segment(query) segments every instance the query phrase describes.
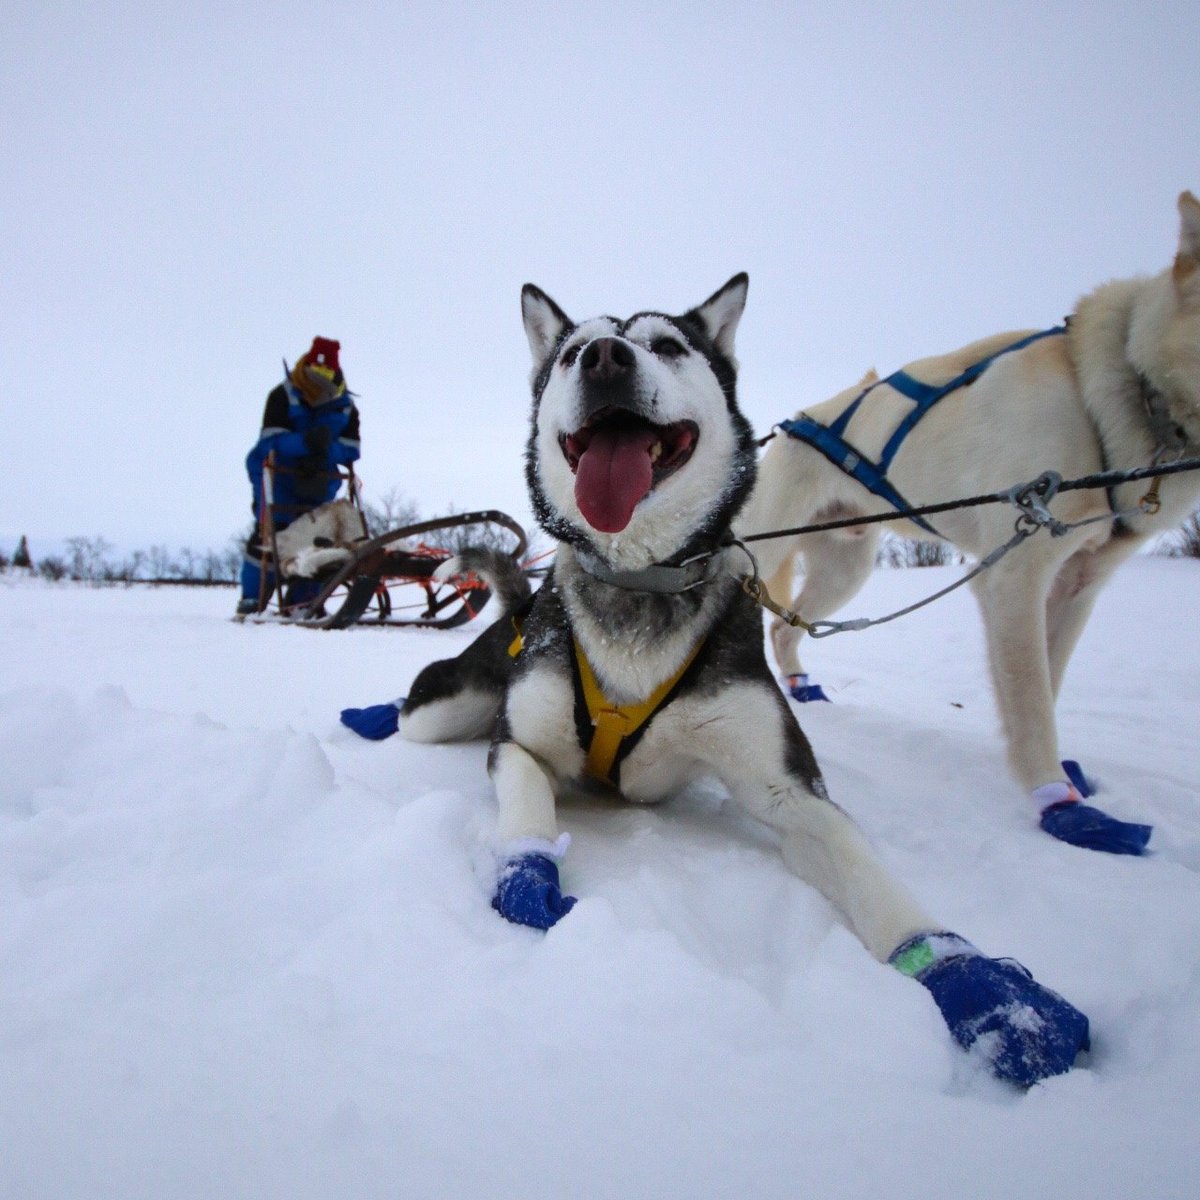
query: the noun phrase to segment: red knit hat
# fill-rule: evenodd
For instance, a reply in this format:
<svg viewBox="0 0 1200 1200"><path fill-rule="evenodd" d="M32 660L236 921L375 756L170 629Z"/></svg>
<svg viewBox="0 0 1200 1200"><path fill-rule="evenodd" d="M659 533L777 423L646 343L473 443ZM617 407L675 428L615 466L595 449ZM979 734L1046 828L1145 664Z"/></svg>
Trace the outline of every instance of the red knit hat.
<svg viewBox="0 0 1200 1200"><path fill-rule="evenodd" d="M303 360L310 365L324 367L335 373L340 370L339 361L340 342L327 338L316 336L309 351L303 356Z"/></svg>

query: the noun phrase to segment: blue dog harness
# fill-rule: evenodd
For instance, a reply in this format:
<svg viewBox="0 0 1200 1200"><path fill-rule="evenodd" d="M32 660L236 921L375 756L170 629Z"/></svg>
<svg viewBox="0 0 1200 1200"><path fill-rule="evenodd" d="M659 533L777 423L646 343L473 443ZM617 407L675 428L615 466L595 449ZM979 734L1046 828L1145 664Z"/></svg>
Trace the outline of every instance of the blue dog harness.
<svg viewBox="0 0 1200 1200"><path fill-rule="evenodd" d="M913 508L887 478L886 473L895 455L908 435L937 402L947 395L974 382L997 358L1024 348L1041 339L1066 333L1066 325L1060 325L1025 337L974 364L946 383L938 385L923 383L901 369L867 386L831 424L826 426L803 413L795 419L780 421L779 426L786 434L812 446L870 491L901 511ZM913 407L900 423L884 447L878 462L872 462L845 440L844 433L850 421L870 391L885 384L913 402ZM920 517L911 517L912 521L934 536L940 537L936 530Z"/></svg>

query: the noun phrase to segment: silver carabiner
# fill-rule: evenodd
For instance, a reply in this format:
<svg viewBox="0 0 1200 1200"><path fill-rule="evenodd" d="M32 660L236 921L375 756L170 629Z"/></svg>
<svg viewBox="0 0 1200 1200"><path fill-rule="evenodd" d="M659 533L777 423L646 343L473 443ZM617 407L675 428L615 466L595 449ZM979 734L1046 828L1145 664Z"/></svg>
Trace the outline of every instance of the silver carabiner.
<svg viewBox="0 0 1200 1200"><path fill-rule="evenodd" d="M1051 514L1047 506L1056 494L1062 481L1061 475L1053 471L1047 471L1029 483L1015 486L1007 494L1008 500L1021 511L1015 523L1015 530L1029 535L1043 527L1048 528L1053 536L1060 536L1068 532L1070 527L1061 522Z"/></svg>

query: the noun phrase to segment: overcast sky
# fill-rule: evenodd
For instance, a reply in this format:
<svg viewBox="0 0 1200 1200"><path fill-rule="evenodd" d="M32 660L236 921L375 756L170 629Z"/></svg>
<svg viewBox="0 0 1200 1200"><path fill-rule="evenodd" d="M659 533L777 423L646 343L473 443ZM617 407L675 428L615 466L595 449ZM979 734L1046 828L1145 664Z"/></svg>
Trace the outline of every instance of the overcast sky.
<svg viewBox="0 0 1200 1200"><path fill-rule="evenodd" d="M752 280L739 340L742 406L759 429L855 381L869 365L883 370L1001 329L1053 325L1097 282L1166 267L1176 246L1178 191L1200 188L1200 4L1193 0L1128 3L537 3L223 3L45 3L8 5L0 48L0 383L7 436L0 482L0 551L25 531L36 541L96 534L122 545L222 546L249 521L244 456L256 437L265 396L316 333L340 339L348 385L360 395L364 445L361 471L369 497L397 485L429 516L450 507L496 506L526 517L520 457L526 429L528 352L518 313L521 284L536 281L574 317L693 306L742 269Z"/></svg>

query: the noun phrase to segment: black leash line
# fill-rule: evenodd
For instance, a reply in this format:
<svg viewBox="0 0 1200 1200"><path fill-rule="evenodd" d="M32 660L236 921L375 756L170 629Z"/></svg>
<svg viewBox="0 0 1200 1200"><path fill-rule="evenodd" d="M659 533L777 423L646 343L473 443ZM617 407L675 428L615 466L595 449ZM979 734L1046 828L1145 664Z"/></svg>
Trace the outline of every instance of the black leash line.
<svg viewBox="0 0 1200 1200"><path fill-rule="evenodd" d="M1014 492L1024 485L1017 488L885 513L841 519L788 529L745 535L738 539L743 542L750 542L900 520L966 508L999 503L1012 503ZM1190 458L1171 463L1122 471L1108 471L1058 483L1057 491L1065 491L1107 488L1121 483L1161 477L1187 471L1200 470L1200 458Z"/></svg>

